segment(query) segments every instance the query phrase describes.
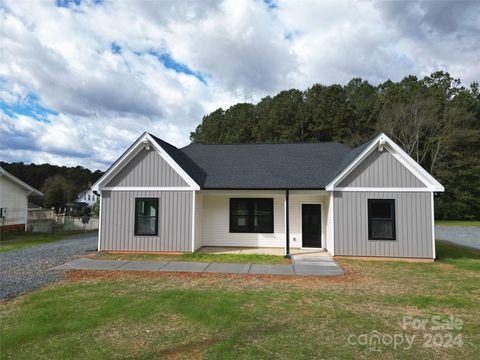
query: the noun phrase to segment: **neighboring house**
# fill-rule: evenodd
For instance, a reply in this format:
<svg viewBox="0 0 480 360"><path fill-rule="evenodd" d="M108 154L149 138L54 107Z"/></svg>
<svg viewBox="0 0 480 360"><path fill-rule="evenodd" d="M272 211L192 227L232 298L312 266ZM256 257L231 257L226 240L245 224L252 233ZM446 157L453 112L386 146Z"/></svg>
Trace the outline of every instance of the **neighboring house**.
<svg viewBox="0 0 480 360"><path fill-rule="evenodd" d="M92 206L97 201L98 197L92 190L88 189L81 192L77 194L76 200L73 202L78 203L84 203L88 205L88 206Z"/></svg>
<svg viewBox="0 0 480 360"><path fill-rule="evenodd" d="M43 196L41 192L30 186L0 167L0 208L4 209L0 215L0 226L1 232L16 231L25 231L26 229L28 202L28 196L32 195Z"/></svg>
<svg viewBox="0 0 480 360"><path fill-rule="evenodd" d="M124 153L91 188L100 195L100 216L99 250L114 251L158 251L192 252L203 246L262 247L283 247L288 255L291 248L326 249L334 256L393 257L435 259L434 226L434 193L444 191L444 187L383 133L353 149L339 143L212 145L191 144L179 149L146 132Z"/></svg>

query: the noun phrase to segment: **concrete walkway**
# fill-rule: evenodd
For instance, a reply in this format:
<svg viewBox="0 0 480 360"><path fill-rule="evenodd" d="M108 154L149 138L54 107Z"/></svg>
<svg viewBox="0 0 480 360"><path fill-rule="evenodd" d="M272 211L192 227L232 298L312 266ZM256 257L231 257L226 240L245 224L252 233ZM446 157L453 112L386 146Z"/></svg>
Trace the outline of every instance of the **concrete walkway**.
<svg viewBox="0 0 480 360"><path fill-rule="evenodd" d="M82 258L53 268L50 270L110 270L119 271L123 270L136 271L182 272L191 272L249 274L264 275L291 275L314 276L338 276L343 274L343 270L331 257L323 256L319 257L304 255L294 255L292 264L280 264L276 265L258 264L191 262L172 261L168 262L154 261L134 261L112 260L97 260L86 258Z"/></svg>

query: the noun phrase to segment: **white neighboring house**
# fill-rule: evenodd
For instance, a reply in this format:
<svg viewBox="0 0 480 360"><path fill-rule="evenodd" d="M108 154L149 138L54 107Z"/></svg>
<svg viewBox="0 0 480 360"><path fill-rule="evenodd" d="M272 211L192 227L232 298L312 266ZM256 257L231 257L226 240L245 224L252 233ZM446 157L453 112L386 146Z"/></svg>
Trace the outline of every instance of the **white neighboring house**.
<svg viewBox="0 0 480 360"><path fill-rule="evenodd" d="M77 197L75 201L76 202L86 203L87 205L91 207L96 202L98 198L97 195L94 194L92 190L88 189L90 190L85 190L77 194Z"/></svg>
<svg viewBox="0 0 480 360"><path fill-rule="evenodd" d="M41 192L27 184L0 167L0 207L2 210L0 221L0 227L2 232L24 230L26 231L28 200L28 196L33 195L37 195L44 196Z"/></svg>

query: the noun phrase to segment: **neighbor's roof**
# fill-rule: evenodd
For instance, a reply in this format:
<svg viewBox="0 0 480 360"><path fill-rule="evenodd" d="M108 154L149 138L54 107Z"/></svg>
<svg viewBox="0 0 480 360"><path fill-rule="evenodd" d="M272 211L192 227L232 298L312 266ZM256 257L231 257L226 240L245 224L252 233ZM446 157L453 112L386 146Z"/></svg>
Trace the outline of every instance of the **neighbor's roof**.
<svg viewBox="0 0 480 360"><path fill-rule="evenodd" d="M28 191L30 193L34 193L37 195L43 196L43 193L42 193L38 190L27 184L13 175L11 174L1 167L0 168L0 176L4 176L9 179L14 183Z"/></svg>
<svg viewBox="0 0 480 360"><path fill-rule="evenodd" d="M345 145L335 142L309 143L257 144L212 145L192 144L180 149L150 134L155 141L193 178L201 188L208 189L322 189L332 180L369 145L372 139L356 148L352 149Z"/></svg>

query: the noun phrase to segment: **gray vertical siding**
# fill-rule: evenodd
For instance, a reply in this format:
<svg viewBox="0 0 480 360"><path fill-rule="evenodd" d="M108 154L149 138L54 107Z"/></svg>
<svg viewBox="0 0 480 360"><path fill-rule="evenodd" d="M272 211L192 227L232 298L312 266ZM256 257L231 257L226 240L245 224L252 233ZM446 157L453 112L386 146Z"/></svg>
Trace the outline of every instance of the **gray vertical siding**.
<svg viewBox="0 0 480 360"><path fill-rule="evenodd" d="M383 152L375 151L371 154L350 173L345 179L341 181L338 187L413 187L426 187L423 183L407 169L386 149Z"/></svg>
<svg viewBox="0 0 480 360"><path fill-rule="evenodd" d="M190 252L192 248L192 241L193 191L102 191L101 222L101 250L124 251L169 251ZM159 197L159 215L158 236L134 236L134 221L135 197Z"/></svg>
<svg viewBox="0 0 480 360"><path fill-rule="evenodd" d="M140 153L135 156L106 186L108 187L119 186L139 186L146 187L161 186L176 187L189 186L178 173L153 149L148 151L146 149L142 149Z"/></svg>
<svg viewBox="0 0 480 360"><path fill-rule="evenodd" d="M431 211L431 192L334 192L334 245L335 255L352 256L373 256L396 257L425 258L433 258ZM368 240L368 215L367 200L373 198L395 199L396 223L396 240Z"/></svg>

